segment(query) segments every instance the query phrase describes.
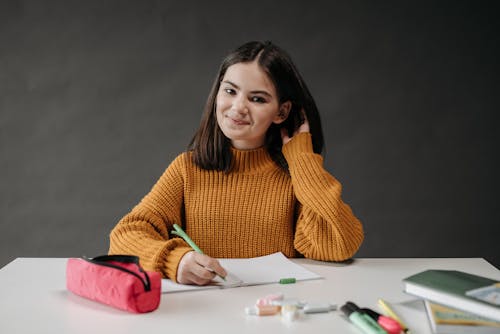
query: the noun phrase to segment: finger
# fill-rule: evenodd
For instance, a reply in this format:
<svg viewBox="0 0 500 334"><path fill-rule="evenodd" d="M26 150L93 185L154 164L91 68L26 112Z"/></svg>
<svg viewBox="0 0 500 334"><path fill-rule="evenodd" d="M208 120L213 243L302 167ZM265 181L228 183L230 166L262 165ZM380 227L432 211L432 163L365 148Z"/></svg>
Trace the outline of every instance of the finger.
<svg viewBox="0 0 500 334"><path fill-rule="evenodd" d="M211 282L215 277L215 273L212 272L205 268L201 266L197 266L192 268L193 269L190 276L190 280L195 284L200 285L205 285Z"/></svg>
<svg viewBox="0 0 500 334"><path fill-rule="evenodd" d="M211 259L208 264L205 265L205 269L206 268L210 270L214 273L223 278L227 276L227 272L226 271L221 265L218 260L211 258Z"/></svg>
<svg viewBox="0 0 500 334"><path fill-rule="evenodd" d="M285 144L290 141L290 137L289 137L286 129L285 128L281 128L281 135L283 143L284 144Z"/></svg>
<svg viewBox="0 0 500 334"><path fill-rule="evenodd" d="M216 274L212 269L211 271L211 269L199 264L195 264L191 269L191 273L192 273L198 277L205 280L210 280L214 278Z"/></svg>
<svg viewBox="0 0 500 334"><path fill-rule="evenodd" d="M179 267L177 273L177 282L183 284L190 284L203 285L207 284L212 281L215 276L216 275L195 261L195 252L189 252L184 255L179 264Z"/></svg>
<svg viewBox="0 0 500 334"><path fill-rule="evenodd" d="M298 132L310 132L310 129L308 119L306 113L304 109L301 109L301 113L304 119L304 121L300 126L297 131Z"/></svg>
<svg viewBox="0 0 500 334"><path fill-rule="evenodd" d="M227 274L224 268L220 265L219 261L211 257L204 254L198 254L195 257L196 262L205 268L205 269L210 271L224 278Z"/></svg>
<svg viewBox="0 0 500 334"><path fill-rule="evenodd" d="M310 132L310 128L309 123L306 118L303 124L302 123L300 127L299 127L297 131L298 133L305 132Z"/></svg>

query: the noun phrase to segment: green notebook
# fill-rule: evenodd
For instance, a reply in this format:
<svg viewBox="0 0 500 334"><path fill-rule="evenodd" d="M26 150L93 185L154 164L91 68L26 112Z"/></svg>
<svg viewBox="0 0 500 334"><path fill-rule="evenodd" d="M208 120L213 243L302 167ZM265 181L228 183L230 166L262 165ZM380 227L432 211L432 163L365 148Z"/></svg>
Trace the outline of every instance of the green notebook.
<svg viewBox="0 0 500 334"><path fill-rule="evenodd" d="M476 314L496 321L500 321L500 283L496 280L475 275L459 271L443 270L427 270L408 277L403 280L405 292L439 304Z"/></svg>

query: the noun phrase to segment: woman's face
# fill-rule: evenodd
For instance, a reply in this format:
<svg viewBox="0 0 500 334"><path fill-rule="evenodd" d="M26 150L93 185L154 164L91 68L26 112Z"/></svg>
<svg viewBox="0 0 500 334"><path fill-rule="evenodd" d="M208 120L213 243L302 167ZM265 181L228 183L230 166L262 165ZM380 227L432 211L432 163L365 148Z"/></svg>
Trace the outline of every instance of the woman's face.
<svg viewBox="0 0 500 334"><path fill-rule="evenodd" d="M234 148L245 150L254 149L264 145L266 133L272 123L279 124L287 118L280 113L280 106L276 90L271 80L255 61L246 63L239 63L229 66L222 80L216 99L216 113L218 125L225 136L230 139ZM289 111L283 110L286 116Z"/></svg>

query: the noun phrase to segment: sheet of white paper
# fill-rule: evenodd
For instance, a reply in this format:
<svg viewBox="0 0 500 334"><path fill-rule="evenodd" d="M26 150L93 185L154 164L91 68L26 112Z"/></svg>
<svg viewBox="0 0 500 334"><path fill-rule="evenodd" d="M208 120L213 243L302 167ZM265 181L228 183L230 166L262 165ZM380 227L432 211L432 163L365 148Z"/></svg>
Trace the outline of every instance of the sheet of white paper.
<svg viewBox="0 0 500 334"><path fill-rule="evenodd" d="M281 253L279 252L269 255L260 257L243 259L218 259L221 264L232 277L236 277L227 282L214 282L214 284L206 286L198 286L177 284L167 279L162 279L162 292L164 293L221 288L266 284L278 283L281 278L294 278L298 281L304 280L319 279L322 277L291 261ZM235 284L236 279L241 279L241 283Z"/></svg>

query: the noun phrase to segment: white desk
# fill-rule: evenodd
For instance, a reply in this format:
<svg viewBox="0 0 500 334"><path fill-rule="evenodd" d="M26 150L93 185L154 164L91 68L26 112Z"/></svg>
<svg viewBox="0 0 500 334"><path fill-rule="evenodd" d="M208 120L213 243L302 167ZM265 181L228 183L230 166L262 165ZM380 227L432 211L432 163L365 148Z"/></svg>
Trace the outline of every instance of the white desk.
<svg viewBox="0 0 500 334"><path fill-rule="evenodd" d="M239 333L307 333L311 334L326 333L361 333L339 311L308 315L290 323L283 322L279 316L258 317L244 315L244 307L253 305L257 298L273 292L282 292L288 297L296 297L310 301L334 301L340 306L348 300L353 301L361 307L368 307L380 311L377 306L378 297L395 304L395 309L406 322L413 334L430 333L422 302L402 292L402 278L426 269L452 269L470 272L500 280L500 271L483 259L477 258L427 259L357 259L350 265L319 262L305 259L293 260L326 278L321 280L307 281L289 285L278 284L219 290L209 290L168 294L163 294L160 306L156 311L146 314L131 314L75 296L65 289L65 271L66 259L56 258L18 258L0 270L0 334L19 333L93 333L119 334L132 333Z"/></svg>

